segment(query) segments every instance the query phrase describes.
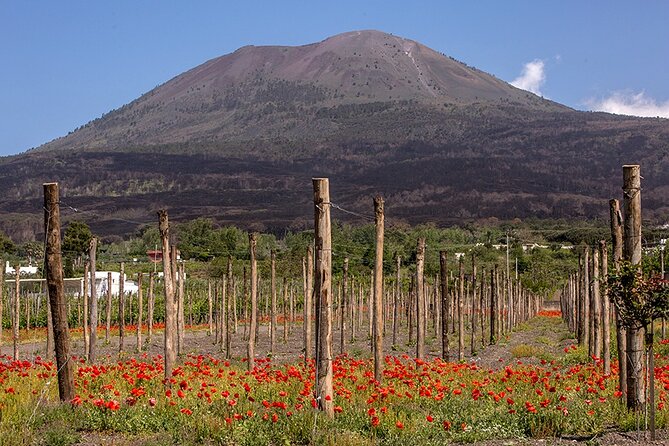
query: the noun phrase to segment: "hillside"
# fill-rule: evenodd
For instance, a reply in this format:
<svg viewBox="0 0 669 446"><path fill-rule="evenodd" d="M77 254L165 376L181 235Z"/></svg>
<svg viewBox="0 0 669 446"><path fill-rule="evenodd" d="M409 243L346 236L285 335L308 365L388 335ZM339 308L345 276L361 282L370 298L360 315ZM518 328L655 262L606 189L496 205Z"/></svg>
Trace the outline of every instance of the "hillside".
<svg viewBox="0 0 669 446"><path fill-rule="evenodd" d="M368 215L374 193L384 194L388 216L397 222L450 224L489 218L589 218L606 216L608 197L619 195L622 163L641 162L644 179L644 216L661 222L669 217L669 208L662 200L669 188L669 121L580 112L530 94L413 41L375 31L361 31L338 35L314 44L297 47L246 47L205 63L178 76L119 109L37 149L0 161L0 185L5 193L0 200L0 227L17 239L29 239L41 231L41 184L45 181L61 181L64 200L101 234L124 234L136 230L140 223L154 223L156 208L167 207L176 220L206 215L221 222L266 229L303 228L311 223L311 176L331 176L333 202ZM347 220L353 217L343 213L335 217Z"/></svg>

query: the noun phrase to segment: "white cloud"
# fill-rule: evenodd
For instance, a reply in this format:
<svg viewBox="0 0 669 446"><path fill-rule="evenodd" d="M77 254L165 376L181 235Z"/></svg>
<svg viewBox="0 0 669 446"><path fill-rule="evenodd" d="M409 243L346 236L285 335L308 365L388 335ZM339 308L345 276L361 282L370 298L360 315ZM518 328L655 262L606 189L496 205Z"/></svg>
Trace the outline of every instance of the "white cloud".
<svg viewBox="0 0 669 446"><path fill-rule="evenodd" d="M669 100L659 103L653 98L646 96L644 91L637 93L625 92L617 91L607 98L599 100L592 100L587 103L593 111L601 111L624 115L628 115L646 117L659 117L669 118Z"/></svg>
<svg viewBox="0 0 669 446"><path fill-rule="evenodd" d="M544 60L536 59L525 64L520 76L515 79L510 84L521 89L529 91L540 96L544 96L540 90L544 83L546 78L544 69L545 67Z"/></svg>

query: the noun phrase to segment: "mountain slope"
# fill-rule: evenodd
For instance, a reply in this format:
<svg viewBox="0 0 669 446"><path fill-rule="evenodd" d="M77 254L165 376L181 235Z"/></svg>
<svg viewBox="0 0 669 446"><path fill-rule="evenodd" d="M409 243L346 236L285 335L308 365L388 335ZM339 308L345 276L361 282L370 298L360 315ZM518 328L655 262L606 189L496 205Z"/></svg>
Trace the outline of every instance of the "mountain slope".
<svg viewBox="0 0 669 446"><path fill-rule="evenodd" d="M565 108L515 88L500 80L440 54L416 42L376 31L359 31L334 36L319 43L296 47L243 47L233 53L209 61L167 82L120 109L88 124L72 134L46 145L43 149L120 148L136 145L152 145L191 141L244 141L275 138L304 139L337 135L342 125L332 116L364 105L404 103L403 107L431 108L478 103L515 105L533 109L560 111Z"/></svg>
<svg viewBox="0 0 669 446"><path fill-rule="evenodd" d="M388 217L392 222L452 224L491 218L606 218L608 198L620 195L621 164L641 163L644 180L644 217L664 222L669 216L669 208L663 199L669 191L669 120L579 112L513 87L489 75L440 54L416 42L373 30L340 34L319 43L297 47L246 47L212 60L178 76L119 109L89 123L74 132L27 153L0 160L0 228L21 241L41 233L41 182L61 182L65 218L84 218L98 234L128 234L143 224L155 224L155 210L167 206L174 221L207 215L220 222L262 229L308 228L312 223L311 176L330 176L333 202L358 213L369 214L374 193L385 196ZM336 219L355 219L349 214L335 214Z"/></svg>

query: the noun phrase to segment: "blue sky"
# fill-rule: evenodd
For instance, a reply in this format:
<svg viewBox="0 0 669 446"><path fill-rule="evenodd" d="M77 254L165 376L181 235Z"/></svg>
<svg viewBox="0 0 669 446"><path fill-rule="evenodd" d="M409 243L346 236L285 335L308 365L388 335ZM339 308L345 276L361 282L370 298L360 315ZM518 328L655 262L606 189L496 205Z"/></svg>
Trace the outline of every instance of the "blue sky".
<svg viewBox="0 0 669 446"><path fill-rule="evenodd" d="M362 29L375 29L414 39L459 60L556 101L581 110L601 109L624 114L669 116L669 0L624 1L612 0L508 1L401 1L387 0L289 1L165 1L135 0L50 2L27 0L0 0L0 155L15 154L40 145L138 97L142 93L207 60L228 53L244 45L299 45L315 42L337 33Z"/></svg>

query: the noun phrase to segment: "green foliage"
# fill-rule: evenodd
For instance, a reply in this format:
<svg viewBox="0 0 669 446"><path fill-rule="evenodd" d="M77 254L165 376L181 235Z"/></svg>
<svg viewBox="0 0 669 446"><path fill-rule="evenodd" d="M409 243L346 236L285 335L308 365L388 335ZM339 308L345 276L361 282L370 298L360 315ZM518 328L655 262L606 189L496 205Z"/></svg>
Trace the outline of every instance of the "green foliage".
<svg viewBox="0 0 669 446"><path fill-rule="evenodd" d="M16 251L16 247L12 240L7 236L4 232L0 231L0 255L4 255L6 254L13 255Z"/></svg>
<svg viewBox="0 0 669 446"><path fill-rule="evenodd" d="M79 257L88 251L89 244L93 236L89 226L83 222L74 220L70 222L64 232L62 247L63 251L75 257Z"/></svg>
<svg viewBox="0 0 669 446"><path fill-rule="evenodd" d="M666 318L669 314L669 282L657 276L653 277L646 277L639 265L635 265L628 262L621 262L620 271L609 274L608 285L608 293L617 311L618 316L624 326L635 328L645 328L654 319Z"/></svg>

